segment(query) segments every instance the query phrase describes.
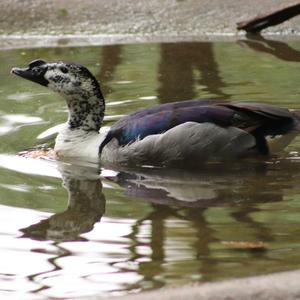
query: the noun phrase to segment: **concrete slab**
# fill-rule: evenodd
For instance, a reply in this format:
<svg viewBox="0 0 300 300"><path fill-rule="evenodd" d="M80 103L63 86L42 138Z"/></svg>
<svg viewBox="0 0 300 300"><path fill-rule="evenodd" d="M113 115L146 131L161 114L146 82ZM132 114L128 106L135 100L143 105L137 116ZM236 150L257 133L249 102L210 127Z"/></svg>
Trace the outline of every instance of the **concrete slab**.
<svg viewBox="0 0 300 300"><path fill-rule="evenodd" d="M77 44L92 43L92 44L155 41L190 40L236 38L239 34L236 29L236 22L253 17L260 13L299 2L294 0L266 0L262 1L256 0L175 0L128 0L124 1L116 0L35 0L1 0L0 5L0 35L3 46L20 44L20 37L24 45L29 40L36 41L43 40L46 45L66 44L75 39ZM296 17L291 20L266 30L266 34L296 36L300 35L300 17Z"/></svg>
<svg viewBox="0 0 300 300"><path fill-rule="evenodd" d="M285 272L263 276L259 276L213 283L206 283L201 285L197 285L169 288L163 288L158 290L122 297L116 297L115 300L176 300L246 300L291 300L300 299L300 271L296 271L294 272ZM93 297L88 300L96 300L100 299L105 300L107 298Z"/></svg>

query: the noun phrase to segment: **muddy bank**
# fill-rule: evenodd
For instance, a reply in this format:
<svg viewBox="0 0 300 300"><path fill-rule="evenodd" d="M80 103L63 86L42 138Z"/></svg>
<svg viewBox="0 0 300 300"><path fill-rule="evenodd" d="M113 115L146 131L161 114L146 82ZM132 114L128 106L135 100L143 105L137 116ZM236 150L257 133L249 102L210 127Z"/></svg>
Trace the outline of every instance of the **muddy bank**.
<svg viewBox="0 0 300 300"><path fill-rule="evenodd" d="M298 2L289 0L266 0L262 1L236 0L203 0L199 1L189 0L167 0L162 2L158 0L143 1L139 0L120 1L116 0L88 0L84 1L78 0L34 0L29 1L15 0L2 0L0 4L1 15L0 20L0 35L2 48L27 43L31 45L40 44L44 45L85 44L121 43L132 42L186 40L221 39L232 38L243 35L236 30L236 23L254 16L259 13L286 6ZM300 35L300 17L296 17L280 25L265 30L264 34L296 36ZM30 37L29 42L25 39Z"/></svg>

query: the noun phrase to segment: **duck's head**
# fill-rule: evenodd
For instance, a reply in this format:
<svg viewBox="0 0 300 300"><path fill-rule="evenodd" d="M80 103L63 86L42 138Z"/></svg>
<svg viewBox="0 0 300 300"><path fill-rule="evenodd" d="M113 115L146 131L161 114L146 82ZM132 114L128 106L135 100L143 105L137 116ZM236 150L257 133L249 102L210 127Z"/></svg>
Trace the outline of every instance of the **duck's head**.
<svg viewBox="0 0 300 300"><path fill-rule="evenodd" d="M20 68L16 67L11 70L11 73L26 79L45 86L67 98L77 96L75 95L88 96L88 94L93 94L97 91L101 94L98 82L88 69L83 66L78 64L60 61L56 62L49 62L39 59L33 61L25 68Z"/></svg>

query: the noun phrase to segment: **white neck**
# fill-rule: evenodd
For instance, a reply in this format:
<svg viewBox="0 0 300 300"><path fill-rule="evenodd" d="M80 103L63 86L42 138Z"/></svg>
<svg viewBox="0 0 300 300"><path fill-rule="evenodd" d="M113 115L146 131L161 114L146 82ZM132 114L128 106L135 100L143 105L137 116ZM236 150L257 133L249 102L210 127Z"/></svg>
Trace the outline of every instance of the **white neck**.
<svg viewBox="0 0 300 300"><path fill-rule="evenodd" d="M70 129L67 123L66 125L59 133L56 139L55 144L55 149L56 155L60 158L69 158L83 160L87 160L93 162L99 162L99 146L105 137L107 133L101 133L94 131L90 131L88 132L80 128L76 129Z"/></svg>

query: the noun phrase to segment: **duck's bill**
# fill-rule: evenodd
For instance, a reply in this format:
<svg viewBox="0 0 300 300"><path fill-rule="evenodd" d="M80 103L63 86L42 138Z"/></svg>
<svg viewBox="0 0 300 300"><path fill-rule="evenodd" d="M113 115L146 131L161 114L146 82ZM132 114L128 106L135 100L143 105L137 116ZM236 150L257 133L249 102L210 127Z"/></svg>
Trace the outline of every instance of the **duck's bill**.
<svg viewBox="0 0 300 300"><path fill-rule="evenodd" d="M44 70L41 68L37 70L38 69L33 69L29 67L25 68L23 68L14 67L11 71L12 74L19 76L23 78L42 85L45 86L47 86L49 82L44 77L44 75L46 71L46 69Z"/></svg>

